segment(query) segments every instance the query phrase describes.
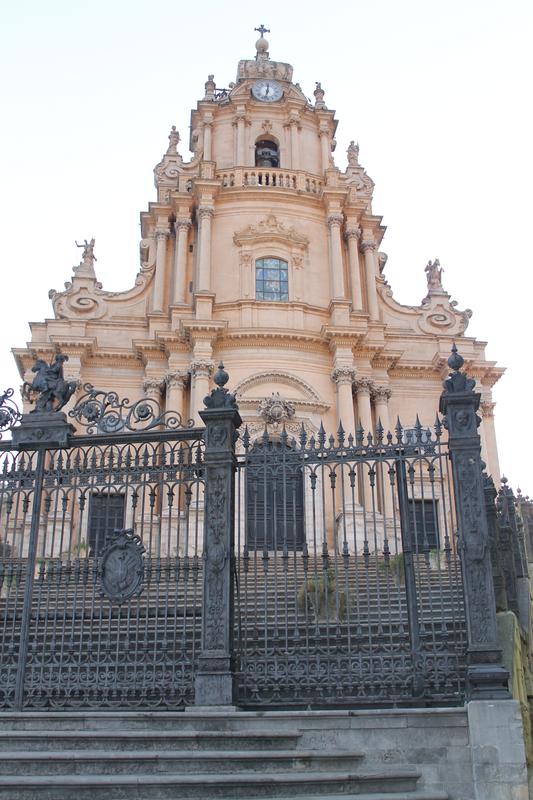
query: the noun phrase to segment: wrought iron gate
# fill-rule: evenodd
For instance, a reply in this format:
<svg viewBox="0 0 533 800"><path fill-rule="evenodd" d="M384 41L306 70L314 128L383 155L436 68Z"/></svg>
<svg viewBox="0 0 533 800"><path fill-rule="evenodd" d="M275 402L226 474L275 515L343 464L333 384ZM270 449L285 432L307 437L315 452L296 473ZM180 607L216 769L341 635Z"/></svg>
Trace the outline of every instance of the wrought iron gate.
<svg viewBox="0 0 533 800"><path fill-rule="evenodd" d="M399 425L394 437L379 431L375 442L360 431L355 439L345 437L341 429L336 439L327 438L323 429L309 440L303 429L299 441L290 441L285 431L278 439L261 436L260 452L245 432L239 463L238 495L242 502L238 522L236 600L240 665L238 677L238 702L246 706L281 705L383 704L457 701L464 694L466 639L461 575L452 534L456 527L447 449L442 440L442 428L438 420L433 432L418 425L406 432ZM269 528L274 545L257 546L257 532ZM304 518L304 541L299 543L296 533L299 515ZM435 533L442 537L441 548L435 540ZM270 508L262 498L271 498Z"/></svg>
<svg viewBox="0 0 533 800"><path fill-rule="evenodd" d="M159 425L148 432L73 437L69 447L15 451L3 444L0 453L0 519L2 523L0 551L1 618L0 645L0 709L141 708L177 709L193 702L195 667L200 640L202 605L201 554L203 523L203 429L158 430Z"/></svg>

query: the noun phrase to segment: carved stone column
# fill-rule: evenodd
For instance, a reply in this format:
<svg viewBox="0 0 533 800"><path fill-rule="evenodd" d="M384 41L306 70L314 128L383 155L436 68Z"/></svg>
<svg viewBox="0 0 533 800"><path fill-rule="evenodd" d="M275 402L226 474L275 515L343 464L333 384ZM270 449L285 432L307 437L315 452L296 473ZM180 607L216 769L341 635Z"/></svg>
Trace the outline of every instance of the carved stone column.
<svg viewBox="0 0 533 800"><path fill-rule="evenodd" d="M355 418L354 411L353 392L352 388L355 377L355 372L354 367L337 365L332 371L331 376L337 387L337 423L342 425L347 436L350 434L355 435Z"/></svg>
<svg viewBox="0 0 533 800"><path fill-rule="evenodd" d="M384 438L390 430L390 420L389 415L388 402L391 396L391 390L387 386L377 385L372 388L372 396L374 403L376 420L381 422L384 432ZM381 509L387 518L392 518L394 514L393 488L391 488L390 476L385 468L383 474L383 485L382 489L383 493L383 508Z"/></svg>
<svg viewBox="0 0 533 800"><path fill-rule="evenodd" d="M482 413L482 417L481 434L484 441L484 455L487 466L487 472L493 479L497 489L500 485L500 478L499 463L494 420L494 409L496 404L490 400L483 400L480 404L480 409Z"/></svg>
<svg viewBox="0 0 533 800"><path fill-rule="evenodd" d="M197 291L209 292L211 287L211 232L212 221L214 214L214 209L209 206L200 206L198 209L200 250L199 254Z"/></svg>
<svg viewBox="0 0 533 800"><path fill-rule="evenodd" d="M375 321L379 320L379 311L376 284L375 255L377 246L373 239L371 240L367 239L362 241L361 249L364 254L365 264L365 273L367 293L367 299L369 315L371 320Z"/></svg>
<svg viewBox="0 0 533 800"><path fill-rule="evenodd" d="M190 366L191 374L191 416L195 421L196 424L201 425L201 421L199 412L203 406L203 401L209 390L209 381L213 371L213 362L205 360L197 360L192 362Z"/></svg>
<svg viewBox="0 0 533 800"><path fill-rule="evenodd" d="M343 215L340 213L332 213L328 215L327 222L329 231L330 251L330 263L331 279L332 299L345 299L344 280L344 272L342 254L341 227L343 223Z"/></svg>
<svg viewBox="0 0 533 800"><path fill-rule="evenodd" d="M348 245L349 263L352 303L353 310L362 310L363 306L362 300L361 279L359 262L358 243L361 231L358 225L350 225L345 228L345 235Z"/></svg>
<svg viewBox="0 0 533 800"><path fill-rule="evenodd" d="M144 396L161 404L161 400L162 392L165 386L165 378L146 378L143 382L143 388Z"/></svg>
<svg viewBox="0 0 533 800"><path fill-rule="evenodd" d="M195 705L212 707L233 704L234 695L233 613L235 486L235 433L242 423L234 396L224 389L229 377L221 364L215 376L216 387L206 399L206 408L199 413L206 427L205 472L205 519L203 573L203 603L201 648L195 684Z"/></svg>
<svg viewBox="0 0 533 800"><path fill-rule="evenodd" d="M174 224L176 237L175 254L174 284L173 301L174 304L185 304L187 285L187 254L188 236L192 221L188 218L178 218Z"/></svg>
<svg viewBox="0 0 533 800"><path fill-rule="evenodd" d="M468 647L468 692L470 699L493 699L509 697L507 686L508 674L501 664L502 655L498 643L495 598L491 563L488 525L486 516L480 442L477 430L480 420L476 413L479 407L481 394L474 392L475 381L459 371L465 362L454 345L448 363L452 373L444 383L444 390L440 399L440 412L445 415L444 425L448 431L450 457L452 466L458 535L464 589Z"/></svg>
<svg viewBox="0 0 533 800"><path fill-rule="evenodd" d="M371 391L374 385L371 379L367 377L362 377L355 382L356 395L357 399L357 406L359 422L363 429L365 436L373 431L371 404ZM368 467L362 466L361 477L363 490L359 497L364 498L364 506L366 512L372 512L372 488L369 480Z"/></svg>
<svg viewBox="0 0 533 800"><path fill-rule="evenodd" d="M164 294L165 273L167 249L167 243L169 235L169 230L156 230L156 261L153 294L152 312L163 312Z"/></svg>
<svg viewBox="0 0 533 800"><path fill-rule="evenodd" d="M166 411L175 411L179 413L183 421L185 421L186 412L184 406L184 391L189 379L189 373L186 371L169 372L165 377L166 389Z"/></svg>

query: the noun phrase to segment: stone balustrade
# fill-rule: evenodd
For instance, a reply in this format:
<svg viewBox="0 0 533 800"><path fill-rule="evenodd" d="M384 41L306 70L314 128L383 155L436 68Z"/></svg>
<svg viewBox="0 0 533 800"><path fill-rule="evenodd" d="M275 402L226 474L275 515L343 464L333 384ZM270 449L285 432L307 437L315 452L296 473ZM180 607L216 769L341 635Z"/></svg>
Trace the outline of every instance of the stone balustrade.
<svg viewBox="0 0 533 800"><path fill-rule="evenodd" d="M238 168L216 172L217 179L221 181L223 188L265 187L296 191L318 196L322 194L323 188L323 181L316 176L302 171L293 171L278 169L258 167L254 168Z"/></svg>

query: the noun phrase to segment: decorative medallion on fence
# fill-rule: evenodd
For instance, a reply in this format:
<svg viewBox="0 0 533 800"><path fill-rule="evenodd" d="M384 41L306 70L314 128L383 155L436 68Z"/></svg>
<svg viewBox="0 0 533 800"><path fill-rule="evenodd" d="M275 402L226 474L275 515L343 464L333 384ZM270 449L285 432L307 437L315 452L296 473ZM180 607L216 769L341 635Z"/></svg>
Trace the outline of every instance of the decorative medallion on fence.
<svg viewBox="0 0 533 800"><path fill-rule="evenodd" d="M120 604L132 597L141 593L143 588L144 570L144 556L145 548L139 536L134 533L133 529L125 529L123 530L115 530L109 537L108 543L103 553L101 561L101 584L102 594L111 600Z"/></svg>

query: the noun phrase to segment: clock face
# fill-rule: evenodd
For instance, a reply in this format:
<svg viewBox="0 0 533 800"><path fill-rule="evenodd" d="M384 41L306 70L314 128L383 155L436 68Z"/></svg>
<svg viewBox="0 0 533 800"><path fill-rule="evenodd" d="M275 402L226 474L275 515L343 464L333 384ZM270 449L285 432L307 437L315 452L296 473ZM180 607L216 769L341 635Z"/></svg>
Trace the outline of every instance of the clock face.
<svg viewBox="0 0 533 800"><path fill-rule="evenodd" d="M252 86L252 93L255 98L263 102L275 102L281 99L283 95L283 90L280 84L273 80L267 79L256 81L256 83Z"/></svg>

